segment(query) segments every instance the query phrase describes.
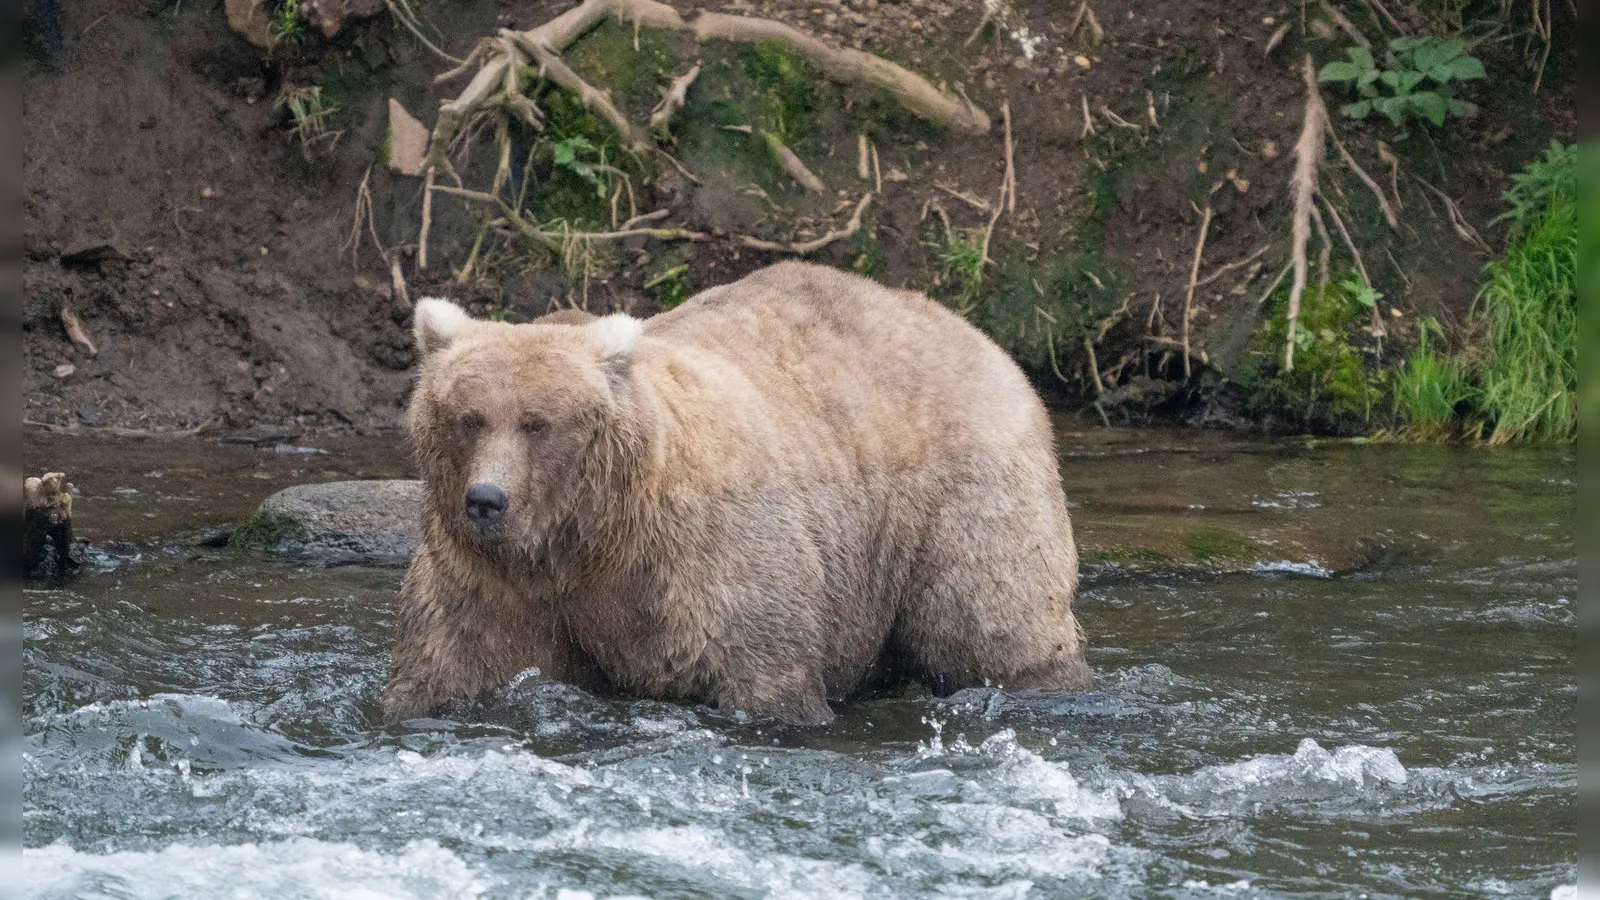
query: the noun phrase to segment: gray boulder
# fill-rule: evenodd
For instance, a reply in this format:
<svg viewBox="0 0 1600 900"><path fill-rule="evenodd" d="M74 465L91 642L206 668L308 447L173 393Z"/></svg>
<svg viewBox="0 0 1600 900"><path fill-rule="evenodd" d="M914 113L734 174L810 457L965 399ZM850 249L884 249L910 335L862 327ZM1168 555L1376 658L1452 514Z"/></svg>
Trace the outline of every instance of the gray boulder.
<svg viewBox="0 0 1600 900"><path fill-rule="evenodd" d="M231 544L298 556L330 563L353 563L404 564L416 550L420 542L423 499L422 482L413 480L369 480L297 485L272 494L236 531Z"/></svg>

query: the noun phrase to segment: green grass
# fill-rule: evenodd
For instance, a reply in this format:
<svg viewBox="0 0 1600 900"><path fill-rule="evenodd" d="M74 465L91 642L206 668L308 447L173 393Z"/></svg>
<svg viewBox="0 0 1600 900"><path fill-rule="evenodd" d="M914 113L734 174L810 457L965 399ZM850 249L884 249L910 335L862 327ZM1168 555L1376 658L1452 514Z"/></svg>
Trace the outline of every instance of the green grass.
<svg viewBox="0 0 1600 900"><path fill-rule="evenodd" d="M1409 436L1419 439L1442 439L1450 436L1456 428L1456 416L1464 404L1481 394L1470 379L1467 364L1459 358L1440 354L1430 342L1442 338L1442 330L1436 320L1429 318L1423 321L1418 346L1394 375L1394 400L1397 417L1407 423Z"/></svg>
<svg viewBox="0 0 1600 900"><path fill-rule="evenodd" d="M1513 176L1513 186L1501 196L1511 207L1493 221L1508 223L1508 240L1514 241L1542 223L1552 203L1558 198L1572 198L1577 196L1577 145L1563 145L1558 141L1552 141L1543 159L1535 161Z"/></svg>
<svg viewBox="0 0 1600 900"><path fill-rule="evenodd" d="M1490 279L1480 295L1477 313L1487 323L1493 355L1481 373L1480 414L1494 425L1489 442L1562 442L1576 439L1577 338L1576 266L1578 246L1576 204L1566 196L1554 198L1540 225L1488 267Z"/></svg>
<svg viewBox="0 0 1600 900"><path fill-rule="evenodd" d="M982 286L983 252L981 235L965 229L951 229L935 234L924 241L924 246L928 249L937 272L937 296L957 311L969 310L977 298Z"/></svg>
<svg viewBox="0 0 1600 900"><path fill-rule="evenodd" d="M1501 219L1509 221L1510 241L1504 254L1487 266L1488 281L1477 298L1472 317L1483 346L1455 355L1438 354L1428 345L1428 332L1395 381L1397 416L1422 437L1447 434L1453 422L1465 433L1487 435L1490 443L1557 443L1575 441L1578 422L1577 347L1578 343L1577 282L1578 275L1577 156L1574 149L1553 145L1544 158L1527 166L1504 197L1511 208Z"/></svg>

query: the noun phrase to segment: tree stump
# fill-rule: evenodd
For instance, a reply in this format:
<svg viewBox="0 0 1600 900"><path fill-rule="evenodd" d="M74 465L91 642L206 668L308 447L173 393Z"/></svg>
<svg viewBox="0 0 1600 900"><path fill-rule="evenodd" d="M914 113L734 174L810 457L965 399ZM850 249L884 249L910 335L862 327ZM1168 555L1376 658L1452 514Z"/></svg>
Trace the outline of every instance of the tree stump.
<svg viewBox="0 0 1600 900"><path fill-rule="evenodd" d="M73 553L71 486L63 473L49 473L41 477L29 477L24 482L23 573L25 578L46 580L62 578L76 571L80 566Z"/></svg>

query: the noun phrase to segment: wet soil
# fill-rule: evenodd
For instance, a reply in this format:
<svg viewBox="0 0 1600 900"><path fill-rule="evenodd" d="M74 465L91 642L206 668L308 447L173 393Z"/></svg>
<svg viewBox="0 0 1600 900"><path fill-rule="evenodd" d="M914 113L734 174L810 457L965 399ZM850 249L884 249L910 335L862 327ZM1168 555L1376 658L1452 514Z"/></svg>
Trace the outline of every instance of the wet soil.
<svg viewBox="0 0 1600 900"><path fill-rule="evenodd" d="M219 0L87 0L60 8L63 51L56 66L31 56L24 71L23 386L26 420L60 427L235 430L268 425L320 432L376 432L396 429L410 385L409 305L395 296L371 235L392 249L416 242L419 181L389 173L380 162L390 95L423 117L461 86L431 84L442 65L385 17L353 24L331 42L315 38L265 54L228 31ZM1310 43L1295 36L1265 55L1267 39L1292 8L1276 3L1094 4L1104 42L1070 31L1071 10L1049 0L1012 3L1004 27L979 29L979 4L907 0L818 3L773 0L743 7L884 55L965 93L996 116L1009 103L1016 149L1017 209L996 223L996 268L1013 265L1014 285L1039 284L1052 265L1100 272L1111 318L1096 360L1105 387L1125 401L1121 418L1192 417L1225 391L1227 364L1245 354L1260 315L1257 295L1286 258L1284 190L1304 99L1297 68ZM993 201L1005 167L999 129L974 137L917 128L879 136L885 182L871 222L875 245L840 244L818 258L857 268L869 255L874 278L939 294L948 284L925 243L941 215L957 229L981 228L988 214L951 193ZM1531 103L1504 85L1478 90L1479 121L1444 133L1407 165L1457 198L1471 221L1487 223L1508 176L1553 135L1572 136L1572 88L1559 53L1543 97ZM436 290L516 320L571 302L650 314L662 300L647 284L650 247L627 247L620 271L577 286L553 272L522 269L457 285L478 221L461 205L440 204L430 250L438 263L418 274L403 251L413 295ZM1397 310L1389 352L1404 348L1411 323L1424 313L1459 322L1472 301L1482 257L1455 237L1420 185L1401 180L1407 224L1384 242L1376 278ZM689 227L737 226L744 195L717 177L696 185L642 184L640 206L662 205ZM1244 265L1197 294L1192 321L1195 347L1218 361L1186 381L1175 349L1202 204L1214 207L1203 267L1210 272L1265 247L1259 270ZM462 3L435 22L443 45L460 50L497 25L531 26L562 10L564 2ZM302 152L276 99L285 87L321 84L340 109L333 148ZM684 260L694 287L723 283L774 258L714 241ZM853 135L820 134L799 142L833 186L858 194ZM1058 359L1063 379L1038 371L1059 402L1080 405L1096 398L1086 355L1071 346ZM1343 138L1376 174L1379 129L1340 122ZM80 318L97 352L68 340L62 309ZM357 188L370 172L372 223L355 221ZM1346 173L1326 185L1360 205L1362 187ZM1496 70L1521 72L1521 58L1498 43ZM1249 425L1224 403L1207 421ZM1039 42L1031 58L1021 50L1018 26ZM1097 130L1084 133L1083 105L1089 105Z"/></svg>

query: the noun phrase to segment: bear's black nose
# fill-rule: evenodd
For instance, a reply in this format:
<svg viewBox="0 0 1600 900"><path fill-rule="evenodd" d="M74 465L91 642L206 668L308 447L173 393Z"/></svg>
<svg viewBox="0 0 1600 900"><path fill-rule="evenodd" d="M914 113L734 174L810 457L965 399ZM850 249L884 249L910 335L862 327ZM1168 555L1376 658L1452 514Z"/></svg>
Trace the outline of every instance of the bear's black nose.
<svg viewBox="0 0 1600 900"><path fill-rule="evenodd" d="M481 526L497 523L503 515L508 505L508 497L505 491L496 485L485 483L475 483L466 492L466 514L473 523Z"/></svg>

